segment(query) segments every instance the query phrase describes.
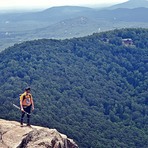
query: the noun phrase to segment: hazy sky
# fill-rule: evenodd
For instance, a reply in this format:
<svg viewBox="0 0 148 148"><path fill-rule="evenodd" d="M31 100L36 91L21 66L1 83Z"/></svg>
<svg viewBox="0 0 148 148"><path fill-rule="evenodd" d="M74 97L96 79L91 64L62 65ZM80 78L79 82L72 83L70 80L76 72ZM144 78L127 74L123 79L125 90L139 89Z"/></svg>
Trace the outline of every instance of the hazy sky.
<svg viewBox="0 0 148 148"><path fill-rule="evenodd" d="M48 8L54 6L72 5L78 6L76 5L83 6L90 6L88 5L93 6L100 5L100 6L113 3L113 4L120 3L127 1L129 0L0 0L0 9L21 9L26 8L30 9L34 8L32 9L39 8Z"/></svg>

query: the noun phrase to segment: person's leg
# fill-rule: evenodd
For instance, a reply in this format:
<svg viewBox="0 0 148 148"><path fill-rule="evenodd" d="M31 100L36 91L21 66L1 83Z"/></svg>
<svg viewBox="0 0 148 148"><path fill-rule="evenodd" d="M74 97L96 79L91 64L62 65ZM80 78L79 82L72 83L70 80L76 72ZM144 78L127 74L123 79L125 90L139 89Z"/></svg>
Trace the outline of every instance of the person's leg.
<svg viewBox="0 0 148 148"><path fill-rule="evenodd" d="M27 126L30 126L30 115L27 114Z"/></svg>
<svg viewBox="0 0 148 148"><path fill-rule="evenodd" d="M27 126L30 126L30 116L31 110L31 106L28 106L25 111L28 113L27 116Z"/></svg>
<svg viewBox="0 0 148 148"><path fill-rule="evenodd" d="M23 125L23 121L25 114L25 112L22 112L21 119L21 123L20 121L21 125L22 127Z"/></svg>

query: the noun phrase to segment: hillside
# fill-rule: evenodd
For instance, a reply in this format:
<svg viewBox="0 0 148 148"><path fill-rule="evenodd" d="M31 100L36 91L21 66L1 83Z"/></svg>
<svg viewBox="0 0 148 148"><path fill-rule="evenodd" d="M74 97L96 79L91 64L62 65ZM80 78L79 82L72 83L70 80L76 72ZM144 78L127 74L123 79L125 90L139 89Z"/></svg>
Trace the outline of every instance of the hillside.
<svg viewBox="0 0 148 148"><path fill-rule="evenodd" d="M147 92L148 83L148 29L120 29L122 30L117 30L99 33L81 38L77 38L62 40L44 39L24 42L20 44L16 44L0 53L0 111L0 118L19 121L20 117L19 111L12 106L12 103L19 105L19 94L23 92L24 88L29 85L31 88L35 103L35 109L32 116L32 124L54 128L72 138L82 148L92 148L104 147L108 148L113 147L120 147L129 148L133 147L138 148L146 148L148 145L148 91Z"/></svg>
<svg viewBox="0 0 148 148"><path fill-rule="evenodd" d="M26 126L22 127L20 127L20 123L13 121L8 121L1 119L0 120L0 138L1 136L0 147L3 148L27 148L35 148L40 147L45 148L49 147L50 148L78 148L77 144L71 139L67 138L67 136L58 132L56 129L50 129L43 127L36 126L32 126L32 128Z"/></svg>
<svg viewBox="0 0 148 148"><path fill-rule="evenodd" d="M118 24L118 21L127 22L148 22L148 20L145 16L147 13L148 15L148 8L136 8L132 9L124 8L117 8L119 9L111 10L103 10L98 13L97 18L104 18L102 19L113 21L113 19L115 24L117 22Z"/></svg>

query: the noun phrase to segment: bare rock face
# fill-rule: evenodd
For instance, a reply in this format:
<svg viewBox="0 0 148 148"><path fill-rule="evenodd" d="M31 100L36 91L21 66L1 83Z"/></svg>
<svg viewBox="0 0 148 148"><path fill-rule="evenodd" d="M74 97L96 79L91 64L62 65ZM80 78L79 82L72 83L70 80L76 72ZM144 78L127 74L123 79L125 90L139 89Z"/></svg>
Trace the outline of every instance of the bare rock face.
<svg viewBox="0 0 148 148"><path fill-rule="evenodd" d="M36 126L28 127L26 126L20 127L20 123L19 123L15 121L8 121L1 119L0 120L0 148L78 148L77 144L71 139L67 138L67 136L58 132L56 129L52 129Z"/></svg>

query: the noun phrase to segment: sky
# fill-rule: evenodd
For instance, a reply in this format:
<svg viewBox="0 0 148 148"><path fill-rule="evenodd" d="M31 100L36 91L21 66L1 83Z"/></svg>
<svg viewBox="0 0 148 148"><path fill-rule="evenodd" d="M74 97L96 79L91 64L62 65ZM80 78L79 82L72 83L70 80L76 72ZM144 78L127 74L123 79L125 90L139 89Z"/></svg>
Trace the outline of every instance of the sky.
<svg viewBox="0 0 148 148"><path fill-rule="evenodd" d="M8 9L30 9L49 8L55 6L74 5L75 6L89 6L91 7L108 5L120 3L127 1L129 0L0 0L0 7L1 11L3 8L3 10Z"/></svg>

